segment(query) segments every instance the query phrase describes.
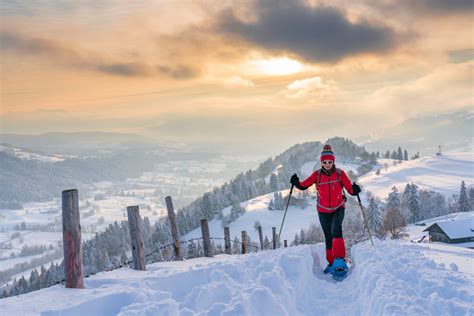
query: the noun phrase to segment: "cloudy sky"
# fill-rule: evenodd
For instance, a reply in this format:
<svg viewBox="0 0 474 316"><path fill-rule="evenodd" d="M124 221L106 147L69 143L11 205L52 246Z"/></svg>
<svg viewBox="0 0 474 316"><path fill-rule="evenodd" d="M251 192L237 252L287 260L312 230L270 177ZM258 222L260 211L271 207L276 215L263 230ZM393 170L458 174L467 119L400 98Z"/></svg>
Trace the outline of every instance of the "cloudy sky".
<svg viewBox="0 0 474 316"><path fill-rule="evenodd" d="M0 5L1 107L1 133L36 133L58 131L106 131L142 134L159 140L187 142L223 142L239 144L246 142L288 145L309 140L321 140L334 135L350 137L375 134L378 130L395 125L410 117L472 108L474 42L473 1L414 0L312 1L167 1L17 1L3 0Z"/></svg>

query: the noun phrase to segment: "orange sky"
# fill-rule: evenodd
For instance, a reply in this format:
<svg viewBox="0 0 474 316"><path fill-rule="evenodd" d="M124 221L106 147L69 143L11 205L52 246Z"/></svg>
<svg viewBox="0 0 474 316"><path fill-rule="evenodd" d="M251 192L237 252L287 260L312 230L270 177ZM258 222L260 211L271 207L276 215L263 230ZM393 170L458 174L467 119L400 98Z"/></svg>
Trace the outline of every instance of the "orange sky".
<svg viewBox="0 0 474 316"><path fill-rule="evenodd" d="M159 1L142 3L119 1L84 1L62 3L57 1L2 1L0 42L1 66L1 133L39 133L55 131L114 131L138 133L162 140L237 140L243 135L252 140L252 132L263 137L293 137L285 141L319 139L333 135L367 135L378 129L395 124L408 117L473 107L473 33L472 5L470 1L377 1L367 0L348 5L343 1L223 1Z"/></svg>

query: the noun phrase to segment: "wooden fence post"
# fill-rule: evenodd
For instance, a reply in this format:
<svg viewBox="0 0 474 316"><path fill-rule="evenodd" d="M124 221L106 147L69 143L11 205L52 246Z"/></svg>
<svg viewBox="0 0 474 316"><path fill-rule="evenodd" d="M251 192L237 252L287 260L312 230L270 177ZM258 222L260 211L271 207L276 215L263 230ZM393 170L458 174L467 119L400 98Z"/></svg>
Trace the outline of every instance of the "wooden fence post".
<svg viewBox="0 0 474 316"><path fill-rule="evenodd" d="M173 245L175 257L176 260L182 260L181 248L180 245L179 236L176 223L176 218L173 205L171 196L167 196L165 199L170 225L171 233L173 241Z"/></svg>
<svg viewBox="0 0 474 316"><path fill-rule="evenodd" d="M273 249L276 249L277 245L276 227L272 227L272 231L273 245Z"/></svg>
<svg viewBox="0 0 474 316"><path fill-rule="evenodd" d="M146 270L146 266L144 252L144 245L142 236L141 231L141 219L138 206L128 206L127 209L128 220L131 240L132 254L134 266L134 270Z"/></svg>
<svg viewBox="0 0 474 316"><path fill-rule="evenodd" d="M79 206L78 193L78 189L75 189L62 191L62 214L63 236L64 265L66 281L65 286L68 288L84 288L83 273L82 250L81 232Z"/></svg>
<svg viewBox="0 0 474 316"><path fill-rule="evenodd" d="M288 247L287 244L287 240L284 240L284 247L287 248Z"/></svg>
<svg viewBox="0 0 474 316"><path fill-rule="evenodd" d="M203 243L204 253L205 257L211 257L213 256L212 253L210 236L208 223L207 219L201 219L201 230L203 239Z"/></svg>
<svg viewBox="0 0 474 316"><path fill-rule="evenodd" d="M263 238L262 227L260 226L258 226L258 230L260 242L261 251L265 250L264 249L264 243Z"/></svg>
<svg viewBox="0 0 474 316"><path fill-rule="evenodd" d="M230 235L230 231L229 227L225 227L224 230L225 249L225 253L228 254L232 254L231 248Z"/></svg>
<svg viewBox="0 0 474 316"><path fill-rule="evenodd" d="M246 254L247 252L247 235L246 231L243 231L241 232L242 236L242 254Z"/></svg>

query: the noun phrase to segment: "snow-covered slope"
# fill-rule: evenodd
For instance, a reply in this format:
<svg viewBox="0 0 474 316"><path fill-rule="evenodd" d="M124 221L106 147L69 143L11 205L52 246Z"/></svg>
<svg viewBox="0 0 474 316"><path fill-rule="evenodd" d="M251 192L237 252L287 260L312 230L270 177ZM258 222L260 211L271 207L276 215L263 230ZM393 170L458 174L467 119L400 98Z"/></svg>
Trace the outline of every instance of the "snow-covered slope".
<svg viewBox="0 0 474 316"><path fill-rule="evenodd" d="M369 191L379 198L385 199L393 186L396 186L399 191L403 191L407 183L413 183L426 190L431 190L436 191L448 197L455 193L459 193L461 181L465 181L466 185L469 186L474 184L474 157L472 153L454 153L445 155L424 157L414 160L405 161L394 166L389 164L386 170L382 165L379 176L374 171L358 179L358 183L362 184L364 191Z"/></svg>
<svg viewBox="0 0 474 316"><path fill-rule="evenodd" d="M396 165L389 164L386 171L381 163L382 170L378 176L374 171L362 177L357 181L363 186L362 199L366 197L365 192L369 191L384 200L394 185L402 192L406 184L412 182L423 188L439 192L448 197L459 192L461 181L465 181L468 186L474 185L474 158L468 153L457 153L453 154L431 157L425 157L415 160L405 161ZM245 213L235 221L229 224L232 239L235 235L241 239L241 231L245 230L253 241L258 241L258 233L254 228L254 224L258 221L263 229L263 233L271 240L271 227L277 227L277 233L280 228L284 213L283 211L269 211L267 207L274 194L270 193L239 204L246 209ZM310 205L303 209L296 207L290 206L286 217L281 239L291 242L294 238L295 234L300 232L301 228L307 228L313 224L320 225L316 211L316 199L310 199ZM209 223L211 237L223 237L223 228L220 220L216 219ZM187 239L201 237L201 229L197 228L182 238ZM308 171L315 161L304 165L303 171ZM283 197L289 194L289 190L282 190ZM298 195L301 191L295 190L293 194ZM229 210L224 210L225 216ZM349 200L355 198L348 196ZM344 167L348 167L347 163Z"/></svg>
<svg viewBox="0 0 474 316"><path fill-rule="evenodd" d="M252 241L259 242L258 231L254 228L254 224L258 221L262 227L263 231L263 235L268 237L271 242L272 238L272 227L276 227L278 234L284 215L284 210L278 210L272 211L268 210L268 205L273 197L273 193L261 196L239 204L247 210L242 216L228 225L231 233L231 240L235 237L241 238L241 231L245 230ZM303 209L292 205L288 209L281 238L282 243L285 238L290 243L294 238L296 233L300 232L302 228L307 228L313 224L320 225L316 211L316 199L310 199L310 205ZM223 229L221 220L215 219L209 222L210 237L224 238ZM201 228L197 228L181 238L187 240L202 237ZM282 196L288 196L289 190L281 190ZM222 212L226 215L228 210ZM300 194L295 191L294 194Z"/></svg>
<svg viewBox="0 0 474 316"><path fill-rule="evenodd" d="M300 246L244 255L220 255L213 258L201 258L178 262L166 262L147 265L147 272L131 270L127 268L98 274L85 280L85 289L67 289L60 285L16 297L2 299L0 306L0 315L318 315L472 315L474 311L472 304L473 271L458 270L457 259L474 259L473 251L457 248L451 248L450 264L440 263L426 255L427 248L421 245L391 241L377 241L374 248L367 242L353 246L352 252L355 263L351 272L343 282L336 282L321 272L324 264L324 248L322 244Z"/></svg>
<svg viewBox="0 0 474 316"><path fill-rule="evenodd" d="M49 156L43 155L29 151L2 144L0 144L0 152L4 152L16 157L26 160L37 160L42 162L51 163L57 162L60 161L64 161L63 157L59 155L51 155Z"/></svg>

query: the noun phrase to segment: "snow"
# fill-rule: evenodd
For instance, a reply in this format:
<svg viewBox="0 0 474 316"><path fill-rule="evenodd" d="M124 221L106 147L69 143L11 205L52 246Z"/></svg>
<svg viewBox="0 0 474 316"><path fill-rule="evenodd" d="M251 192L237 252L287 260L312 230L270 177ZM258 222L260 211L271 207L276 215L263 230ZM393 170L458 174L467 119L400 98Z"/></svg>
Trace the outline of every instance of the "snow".
<svg viewBox="0 0 474 316"><path fill-rule="evenodd" d="M3 145L4 144L0 144L0 151L6 152L7 153L24 160L36 160L47 163L53 163L66 160L61 156L59 155L55 155L47 156L31 152L26 151L21 149Z"/></svg>
<svg viewBox="0 0 474 316"><path fill-rule="evenodd" d="M371 172L361 177L357 182L362 185L363 189L361 197L365 197L364 192L369 191L379 198L384 199L387 197L393 186L397 186L398 191L402 193L407 183L413 183L426 190L430 190L438 192L449 198L454 193L459 194L461 182L464 181L468 187L474 184L474 157L472 153L454 153L438 156L429 156L403 162L394 166L389 164L387 171L381 167L379 176L375 172Z"/></svg>
<svg viewBox="0 0 474 316"><path fill-rule="evenodd" d="M67 289L60 285L19 296L3 299L0 308L0 315L245 315L436 315L466 315L474 313L472 304L473 270L465 270L462 262L473 259L473 250L452 247L448 256L440 252L445 261L441 263L432 257L433 249L417 244L375 240L375 248L366 242L355 245L352 249L354 265L346 280L339 283L321 272L325 264L323 244L299 246L245 255L219 255L212 258L200 258L177 262L166 262L149 264L146 271L137 271L127 268L101 273L85 279L85 289Z"/></svg>
<svg viewBox="0 0 474 316"><path fill-rule="evenodd" d="M257 221L261 224L263 232L263 237L267 236L271 242L272 238L272 227L276 227L278 235L284 215L284 210L278 210L272 211L268 210L268 205L273 197L273 192L250 200L239 204L246 209L246 212L235 221L229 223L229 227L232 241L236 237L241 238L241 231L245 230L252 241L259 243L258 231L254 229L254 225ZM282 241L286 239L290 244L297 233L299 234L302 228L306 229L313 224L319 225L319 220L316 211L316 199L310 199L310 205L303 209L295 206L289 206L286 217L280 240ZM224 238L223 228L220 220L214 219L208 223L211 237L220 238ZM201 227L199 227L183 236L181 239L186 240L202 237ZM280 191L284 197L289 194L289 190L284 190ZM223 212L224 216L230 213L230 207ZM296 192L292 194L300 194Z"/></svg>

